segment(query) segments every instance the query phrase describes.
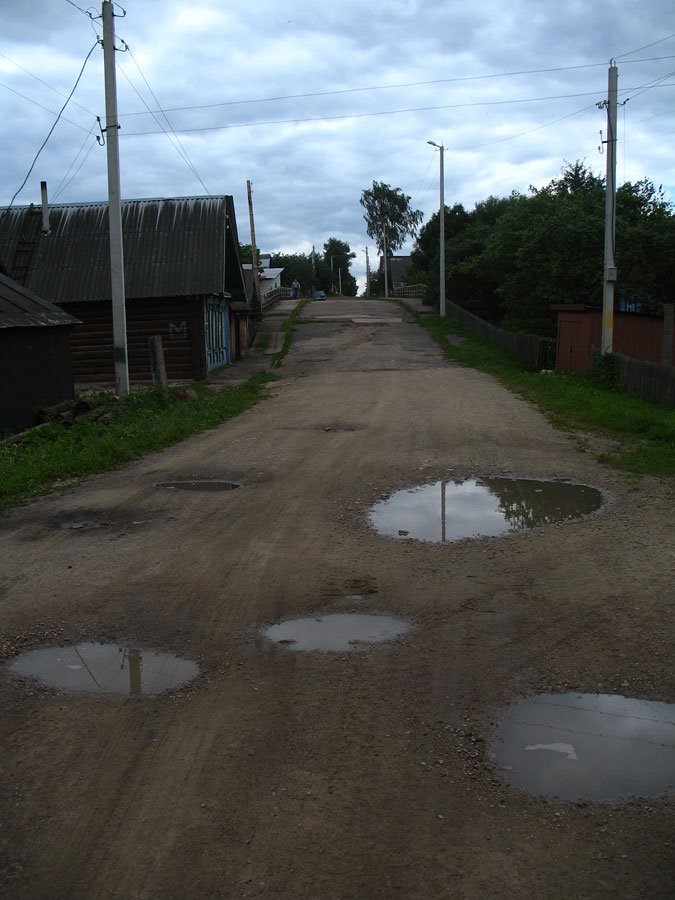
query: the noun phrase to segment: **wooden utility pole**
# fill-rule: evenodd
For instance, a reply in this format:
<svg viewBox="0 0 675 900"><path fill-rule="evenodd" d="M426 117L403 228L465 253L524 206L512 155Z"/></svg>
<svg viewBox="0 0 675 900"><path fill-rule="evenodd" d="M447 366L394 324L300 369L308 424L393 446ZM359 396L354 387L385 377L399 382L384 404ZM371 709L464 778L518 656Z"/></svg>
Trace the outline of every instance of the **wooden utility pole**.
<svg viewBox="0 0 675 900"><path fill-rule="evenodd" d="M120 396L129 394L125 297L123 241L122 234L121 201L118 122L115 56L115 37L113 4L107 0L103 0L102 7L106 120L105 130L107 153L111 277L114 358L117 392Z"/></svg>
<svg viewBox="0 0 675 900"><path fill-rule="evenodd" d="M247 179L247 189L251 239L252 280L252 304L255 318L262 318L262 306L259 293L258 276L258 251L256 243L254 221L252 198L252 190L251 181Z"/></svg>
<svg viewBox="0 0 675 900"><path fill-rule="evenodd" d="M369 297L370 293L370 271L369 260L368 247L365 247L366 263L366 297Z"/></svg>
<svg viewBox="0 0 675 900"><path fill-rule="evenodd" d="M608 131L606 144L607 150L605 228L604 269L603 305L601 349L603 354L611 353L613 347L614 291L617 275L615 259L616 188L617 109L618 68L611 59L608 80L608 100L601 105L606 106Z"/></svg>

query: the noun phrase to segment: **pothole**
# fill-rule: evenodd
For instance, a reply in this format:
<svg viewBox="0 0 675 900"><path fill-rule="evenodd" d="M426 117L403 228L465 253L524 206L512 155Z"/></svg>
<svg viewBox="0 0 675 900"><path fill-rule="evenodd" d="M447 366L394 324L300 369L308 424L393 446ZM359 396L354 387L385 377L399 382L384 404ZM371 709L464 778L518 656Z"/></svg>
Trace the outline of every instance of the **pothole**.
<svg viewBox="0 0 675 900"><path fill-rule="evenodd" d="M230 491L242 487L239 483L221 480L211 479L195 479L193 480L178 480L157 482L156 487L172 490L191 491Z"/></svg>
<svg viewBox="0 0 675 900"><path fill-rule="evenodd" d="M443 480L396 492L373 506L369 514L370 522L379 534L402 538L410 538L430 542L447 542L469 537L494 536L577 519L598 510L604 499L599 490L585 485L562 482L496 477L482 477L463 480Z"/></svg>
<svg viewBox="0 0 675 900"><path fill-rule="evenodd" d="M72 520L62 521L57 524L57 527L62 530L91 530L109 526L111 523L105 520L89 519L83 519L81 520Z"/></svg>
<svg viewBox="0 0 675 900"><path fill-rule="evenodd" d="M411 629L410 623L400 619L376 614L344 613L333 613L321 616L301 618L283 622L264 628L263 633L267 638L292 650L299 651L359 651L378 643L392 640L401 637Z"/></svg>
<svg viewBox="0 0 675 900"><path fill-rule="evenodd" d="M518 702L508 708L500 722L489 752L509 784L537 796L572 801L613 801L635 797L655 797L675 792L675 704L637 700L616 695L570 694L544 694Z"/></svg>
<svg viewBox="0 0 675 900"><path fill-rule="evenodd" d="M195 662L169 654L140 648L126 647L108 643L82 643L75 645L38 649L23 655L9 664L10 670L20 676L35 680L46 686L76 692L136 695L161 693L184 684L196 677L200 669Z"/></svg>

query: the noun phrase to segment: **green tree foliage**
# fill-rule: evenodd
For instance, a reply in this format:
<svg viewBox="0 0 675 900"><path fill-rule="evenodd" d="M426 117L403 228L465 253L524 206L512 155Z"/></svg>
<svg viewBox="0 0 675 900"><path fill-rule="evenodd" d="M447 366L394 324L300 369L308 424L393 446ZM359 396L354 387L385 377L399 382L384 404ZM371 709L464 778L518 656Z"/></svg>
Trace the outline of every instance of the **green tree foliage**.
<svg viewBox="0 0 675 900"><path fill-rule="evenodd" d="M581 161L565 167L561 175L542 189L531 188L528 196L516 193L507 198L488 197L469 212L458 206L446 211L446 288L448 298L486 319L507 328L546 335L555 334L555 317L550 308L552 304L577 303L601 306L604 259L604 180L592 174ZM663 302L672 302L675 291L675 215L662 190L647 180L623 185L617 192L616 260L619 272L616 291L617 301L647 312L659 312ZM426 280L432 301L438 297L438 249L439 227L437 214L422 228L413 252L416 280Z"/></svg>
<svg viewBox="0 0 675 900"><path fill-rule="evenodd" d="M377 242L379 252L383 255L384 234L386 233L386 244L389 255L402 246L408 236L415 237L423 218L422 212L411 208L410 202L411 198L403 193L399 188L393 189L387 184L373 181L372 188L363 190L360 201L365 210L364 220L366 221L368 236Z"/></svg>
<svg viewBox="0 0 675 900"><path fill-rule="evenodd" d="M346 296L355 296L357 292L357 284L356 280L350 271L351 263L356 256L347 243L331 236L324 245L323 261L330 271L330 284L322 289L332 293L336 292L340 283L340 272L341 276L342 294Z"/></svg>

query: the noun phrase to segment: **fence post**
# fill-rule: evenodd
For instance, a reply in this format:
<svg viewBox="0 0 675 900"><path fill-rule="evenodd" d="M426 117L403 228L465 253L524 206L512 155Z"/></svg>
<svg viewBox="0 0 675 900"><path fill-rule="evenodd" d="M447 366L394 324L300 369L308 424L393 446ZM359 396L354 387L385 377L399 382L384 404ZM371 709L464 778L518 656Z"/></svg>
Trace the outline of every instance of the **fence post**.
<svg viewBox="0 0 675 900"><path fill-rule="evenodd" d="M162 339L161 335L154 335L149 338L150 350L150 356L153 386L161 388L165 388L168 384L165 363Z"/></svg>

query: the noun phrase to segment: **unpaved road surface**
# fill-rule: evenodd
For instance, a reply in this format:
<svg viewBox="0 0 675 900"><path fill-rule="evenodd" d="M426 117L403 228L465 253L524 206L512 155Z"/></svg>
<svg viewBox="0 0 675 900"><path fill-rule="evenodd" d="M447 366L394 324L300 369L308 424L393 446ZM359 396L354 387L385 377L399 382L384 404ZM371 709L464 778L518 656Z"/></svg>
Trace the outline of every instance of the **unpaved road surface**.
<svg viewBox="0 0 675 900"><path fill-rule="evenodd" d="M344 301L311 304L305 315L345 317L302 325L270 397L234 421L119 471L13 511L0 520L0 600L2 661L32 648L82 641L111 641L184 655L200 664L199 678L165 695L121 698L47 690L2 668L2 896L14 898L616 898L674 897L672 798L597 805L547 802L510 789L493 769L483 749L505 704L540 691L603 692L673 702L673 496L657 479L632 486L486 375L446 362L426 334L393 304ZM607 499L600 513L580 521L509 536L438 545L379 537L368 525L368 506L394 489L447 476L500 474L579 481L600 488ZM414 625L405 638L356 653L297 653L262 638L261 626L293 617L354 609L403 617ZM200 475L242 481L243 488L226 493L189 493L156 488L157 481ZM100 528L60 528L77 518L104 521Z"/></svg>

